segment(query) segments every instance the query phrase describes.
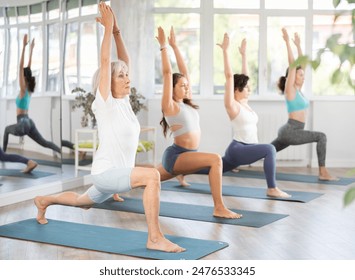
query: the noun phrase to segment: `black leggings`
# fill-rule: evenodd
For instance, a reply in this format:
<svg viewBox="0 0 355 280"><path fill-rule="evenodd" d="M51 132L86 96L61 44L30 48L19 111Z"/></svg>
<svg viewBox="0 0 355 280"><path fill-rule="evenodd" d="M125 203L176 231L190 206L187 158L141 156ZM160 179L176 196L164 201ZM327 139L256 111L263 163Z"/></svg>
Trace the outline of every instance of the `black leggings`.
<svg viewBox="0 0 355 280"><path fill-rule="evenodd" d="M7 162L19 162L25 164L27 164L29 160L29 159L26 158L22 156L15 154L7 154L0 148L0 161Z"/></svg>
<svg viewBox="0 0 355 280"><path fill-rule="evenodd" d="M23 136L27 135L28 136L40 145L44 147L49 148L59 153L61 153L61 149L53 143L44 139L37 129L33 120L29 118L30 117L26 114L21 114L17 116L17 124L11 125L6 127L5 129L3 143L3 148L5 152L7 148L9 135L10 134L17 136Z"/></svg>
<svg viewBox="0 0 355 280"><path fill-rule="evenodd" d="M298 145L315 142L317 143L317 150L318 162L319 166L325 166L326 152L326 147L327 139L325 134L321 132L312 131L304 130L305 124L301 122L291 119L289 119L287 123L280 128L278 132L278 136L271 144L275 146L277 152L282 150L291 145Z"/></svg>

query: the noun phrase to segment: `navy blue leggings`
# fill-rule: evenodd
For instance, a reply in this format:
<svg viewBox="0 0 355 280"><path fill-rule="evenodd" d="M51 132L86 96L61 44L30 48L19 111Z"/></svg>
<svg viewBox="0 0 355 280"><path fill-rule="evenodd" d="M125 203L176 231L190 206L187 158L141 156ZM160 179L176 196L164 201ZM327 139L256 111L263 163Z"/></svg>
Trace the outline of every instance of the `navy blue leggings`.
<svg viewBox="0 0 355 280"><path fill-rule="evenodd" d="M18 162L26 164L28 163L29 159L26 158L16 154L6 154L0 147L0 161L7 162Z"/></svg>
<svg viewBox="0 0 355 280"><path fill-rule="evenodd" d="M265 159L264 160L263 166L268 188L276 188L276 150L274 146L270 144L247 144L233 140L228 147L225 152L225 154L222 158L223 162L223 173L230 171L235 168L241 165L248 165L253 163L261 159ZM196 174L208 174L210 169L204 169L197 172Z"/></svg>
<svg viewBox="0 0 355 280"><path fill-rule="evenodd" d="M44 139L37 129L33 120L29 118L27 114L21 114L17 116L17 124L11 125L6 127L5 129L3 143L3 148L6 153L6 151L8 143L9 134L12 134L16 136L23 136L27 135L28 136L40 145L44 147L49 148L59 153L61 153L61 149L53 143Z"/></svg>

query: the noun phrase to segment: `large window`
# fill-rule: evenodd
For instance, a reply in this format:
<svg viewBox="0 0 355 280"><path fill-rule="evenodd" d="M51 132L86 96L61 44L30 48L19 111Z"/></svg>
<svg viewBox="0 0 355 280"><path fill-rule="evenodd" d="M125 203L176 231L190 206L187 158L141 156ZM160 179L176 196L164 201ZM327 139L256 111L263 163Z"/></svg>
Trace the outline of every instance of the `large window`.
<svg viewBox="0 0 355 280"><path fill-rule="evenodd" d="M155 30L159 25L166 26L167 33L170 25L181 31L189 29L195 34L193 38L198 41L189 42L189 47L192 51L183 47L188 38L178 38L178 42L183 50L186 60L194 75L193 85L195 86L194 94L207 97L215 95L223 94L224 77L222 53L216 46L223 38L224 32L228 32L231 39L231 55L233 71L240 72L241 59L237 48L243 38L247 38L248 46L248 63L253 95L268 97L278 95L277 83L280 76L284 75L288 65L287 54L281 31L281 27L286 27L291 38L296 31L300 35L303 53L311 58L316 53L318 49L325 46L326 39L333 34L338 32L342 34L340 39L342 43L354 44L354 37L351 19L351 11L355 9L355 4L349 4L344 0L336 10L333 6L333 0L290 0L286 1L270 0L234 0L172 1L154 0L154 7ZM309 95L355 95L354 90L344 81L339 85L335 86L331 84L330 76L337 68L340 62L335 58L325 51L321 65L315 72L309 66L306 71L306 79L303 90ZM159 54L157 54L155 66L156 80L156 93L160 94L161 86L161 64ZM342 14L334 24L334 13ZM297 53L295 46L291 43L296 59ZM196 21L191 28L192 14ZM351 69L341 69L349 73ZM188 53L193 53L193 57L188 56ZM350 67L345 64L343 68ZM196 61L199 57L200 62ZM195 51L199 51L198 55Z"/></svg>
<svg viewBox="0 0 355 280"><path fill-rule="evenodd" d="M333 84L330 82L333 77L333 73L339 68L340 62L338 57L328 51L327 51L322 54L322 62L313 74L312 90L315 95L354 95L354 90L348 83L347 79L352 79L353 84L355 80L355 73L351 74L354 76L349 75L351 70L349 64L345 63L340 70L341 75L337 84ZM327 40L332 34L340 34L339 43L344 44L348 42L354 41L354 35L351 26L351 16L340 16L336 22L334 22L334 17L330 15L315 15L313 18L313 42L312 54L313 58L316 58L319 49L324 48Z"/></svg>
<svg viewBox="0 0 355 280"><path fill-rule="evenodd" d="M70 94L73 89L79 86L89 91L91 87L91 78L98 66L99 42L101 38L99 34L98 25L95 20L98 13L97 6L99 0L48 0L40 3L27 6L1 8L0 21L0 61L1 65L0 72L0 86L5 86L4 95L9 96L15 96L18 91L18 64L23 42L23 34L28 34L30 43L35 37L35 46L32 61L32 72L36 79L36 94L46 94L59 93ZM25 66L27 66L29 45L26 46ZM105 2L110 4L110 0Z"/></svg>
<svg viewBox="0 0 355 280"><path fill-rule="evenodd" d="M60 88L59 89L60 83L60 23L55 23L48 25L48 49L47 47L48 55L48 68L46 81L46 90L52 92L59 92Z"/></svg>
<svg viewBox="0 0 355 280"><path fill-rule="evenodd" d="M161 26L165 30L166 36L169 36L171 26L174 26L174 29L179 48L186 63L189 71L193 93L199 93L200 73L199 68L200 70L200 19L198 14L175 14L166 14L156 15L155 20L157 26ZM156 65L155 78L156 84L161 84L162 82L161 58L160 53L157 53L156 60ZM173 72L179 72L173 51L169 49L170 58L172 65Z"/></svg>
<svg viewBox="0 0 355 280"><path fill-rule="evenodd" d="M299 34L301 41L301 47L304 54L305 50L305 17L267 17L267 69L265 78L267 81L267 94L274 94L279 92L277 85L278 80L280 76L284 76L288 66L287 52L285 42L282 37L281 29L284 27L288 30L288 33L291 41L291 45L295 59L297 58L298 54L296 49L292 41L295 33Z"/></svg>
<svg viewBox="0 0 355 280"><path fill-rule="evenodd" d="M230 44L229 51L233 72L241 74L242 68L242 62L239 50L240 45L243 39L246 39L247 43L247 57L248 71L250 78L250 84L252 93L255 94L258 92L258 72L259 64L258 66L259 52L259 15L242 14L238 15L224 14L217 14L214 18L214 41L217 43L221 43L225 32L227 32L230 38ZM220 48L215 44L213 58L214 80L215 94L224 94L224 86L225 80L223 64L223 54Z"/></svg>

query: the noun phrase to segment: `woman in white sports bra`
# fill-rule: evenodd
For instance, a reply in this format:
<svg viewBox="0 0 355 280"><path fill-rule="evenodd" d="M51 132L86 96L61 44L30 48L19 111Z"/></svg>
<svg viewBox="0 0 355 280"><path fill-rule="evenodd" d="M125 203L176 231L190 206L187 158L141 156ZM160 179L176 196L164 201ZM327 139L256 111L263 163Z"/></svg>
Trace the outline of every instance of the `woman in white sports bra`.
<svg viewBox="0 0 355 280"><path fill-rule="evenodd" d="M200 134L199 117L196 105L192 104L191 99L192 95L190 87L188 71L181 54L176 44L175 39L174 28L170 30L169 44L173 50L175 55L180 74L172 74L172 70L167 51L167 40L163 29L159 26L157 39L160 45L162 59L163 81L163 87L162 106L163 118L161 123L163 127L165 136L169 127L174 139L174 144L166 149L163 156L162 164L158 167L162 181L167 180L182 174L190 174L204 168L210 168L209 175L210 186L214 204L213 216L227 218L241 218L242 215L236 213L228 209L224 204L222 196L222 163L221 158L218 154L197 152L200 141Z"/></svg>
<svg viewBox="0 0 355 280"><path fill-rule="evenodd" d="M309 103L307 99L302 95L301 91L304 81L304 69L299 65L298 67L289 67L286 72L285 76L280 77L278 84L278 86L285 98L288 112L288 122L278 130L278 137L270 143L275 146L277 152L282 150L291 145L298 145L316 142L317 146L316 150L318 159L319 171L319 180L331 181L338 180L338 178L331 176L325 166L327 137L323 132L304 130L307 110ZM294 58L290 43L289 35L287 31L284 27L282 30L284 40L286 44L289 66L294 62ZM301 48L299 35L295 33L293 41L297 48L298 56L302 56L302 52Z"/></svg>

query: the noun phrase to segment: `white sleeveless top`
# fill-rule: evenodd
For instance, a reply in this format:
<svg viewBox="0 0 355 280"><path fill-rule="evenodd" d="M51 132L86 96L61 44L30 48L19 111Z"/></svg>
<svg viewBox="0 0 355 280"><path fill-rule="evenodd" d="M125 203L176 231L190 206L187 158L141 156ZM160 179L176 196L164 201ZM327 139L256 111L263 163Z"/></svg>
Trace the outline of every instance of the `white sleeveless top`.
<svg viewBox="0 0 355 280"><path fill-rule="evenodd" d="M121 99L113 98L111 92L105 102L99 91L97 91L95 100L91 106L97 120L98 128L99 146L94 158L91 173L94 175L99 174L111 168L125 168L134 167L137 148L139 140L140 129L140 125L130 105L128 96Z"/></svg>
<svg viewBox="0 0 355 280"><path fill-rule="evenodd" d="M239 113L231 122L233 129L234 134L233 139L239 142L242 142L248 144L254 144L258 143L257 126L258 118L257 114L253 111L248 110L245 106L241 105Z"/></svg>

